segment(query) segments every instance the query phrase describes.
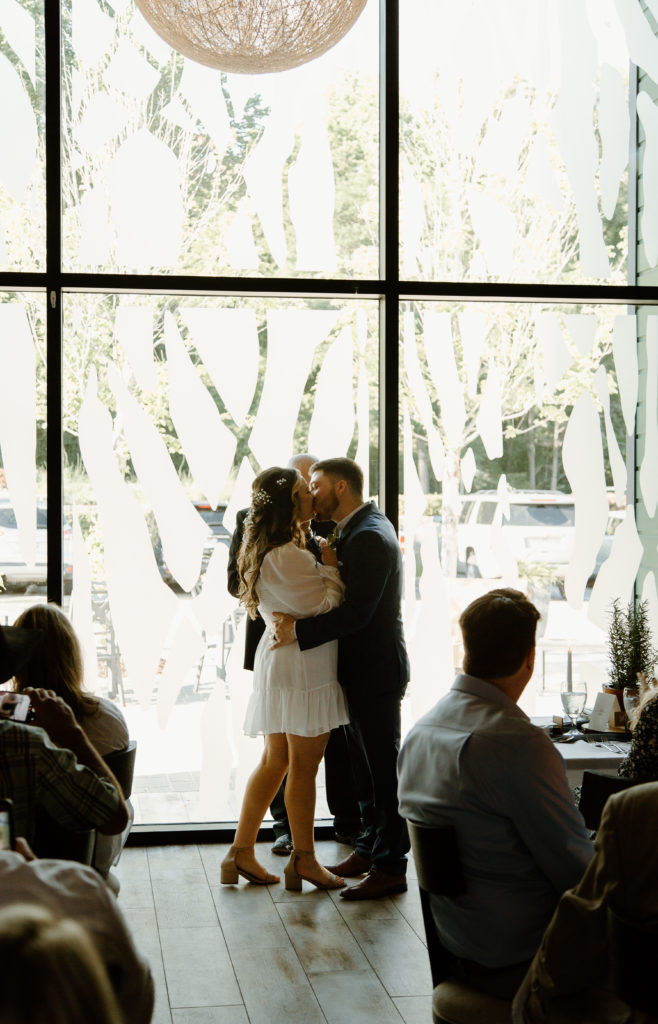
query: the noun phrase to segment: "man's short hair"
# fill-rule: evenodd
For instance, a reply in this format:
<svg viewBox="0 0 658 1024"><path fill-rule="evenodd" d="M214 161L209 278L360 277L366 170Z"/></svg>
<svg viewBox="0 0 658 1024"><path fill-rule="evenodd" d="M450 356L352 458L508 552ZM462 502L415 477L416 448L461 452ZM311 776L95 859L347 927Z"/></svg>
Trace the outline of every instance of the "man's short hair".
<svg viewBox="0 0 658 1024"><path fill-rule="evenodd" d="M355 497L363 498L364 476L360 466L354 461L345 457L339 457L317 461L311 468L311 473L320 472L326 475L334 482L344 480Z"/></svg>
<svg viewBox="0 0 658 1024"><path fill-rule="evenodd" d="M472 602L462 613L459 620L464 644L464 655L463 668L466 673L484 679L496 679L514 674L535 645L536 623L541 616L537 609L522 592L508 588L500 588L489 592Z"/></svg>

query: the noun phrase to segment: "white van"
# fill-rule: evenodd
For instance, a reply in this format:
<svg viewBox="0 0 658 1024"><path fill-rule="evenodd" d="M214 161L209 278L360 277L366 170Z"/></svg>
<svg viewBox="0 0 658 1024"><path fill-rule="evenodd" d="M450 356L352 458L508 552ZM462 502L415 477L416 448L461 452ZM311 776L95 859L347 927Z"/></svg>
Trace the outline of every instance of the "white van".
<svg viewBox="0 0 658 1024"><path fill-rule="evenodd" d="M544 563L555 567L557 576L564 576L572 553L575 534L575 506L573 496L555 490L517 491L508 490L506 502L501 502L498 493L492 490L474 492L463 499L458 529L458 558L461 570L469 576L496 578L503 573L496 550L496 539L501 540L517 561Z"/></svg>

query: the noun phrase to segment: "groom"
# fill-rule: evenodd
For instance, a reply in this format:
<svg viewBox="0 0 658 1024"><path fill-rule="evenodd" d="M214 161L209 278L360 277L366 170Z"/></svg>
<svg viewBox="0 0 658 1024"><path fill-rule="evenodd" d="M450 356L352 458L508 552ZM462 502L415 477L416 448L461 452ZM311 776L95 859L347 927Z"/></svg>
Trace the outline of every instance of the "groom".
<svg viewBox="0 0 658 1024"><path fill-rule="evenodd" d="M359 466L347 457L318 461L312 468L310 483L317 518L336 520L338 564L346 588L344 604L317 617L295 621L290 615L275 613L277 646L298 641L302 651L338 638L338 678L345 689L351 720L346 728L361 755L353 765L366 833L358 839L354 854L329 869L346 878L369 873L359 884L341 891L341 897L348 900L372 899L406 891L406 854L409 848L406 826L398 812L396 767L400 740L400 705L410 675L401 619L402 565L400 546L391 523L372 501L363 501L363 474Z"/></svg>

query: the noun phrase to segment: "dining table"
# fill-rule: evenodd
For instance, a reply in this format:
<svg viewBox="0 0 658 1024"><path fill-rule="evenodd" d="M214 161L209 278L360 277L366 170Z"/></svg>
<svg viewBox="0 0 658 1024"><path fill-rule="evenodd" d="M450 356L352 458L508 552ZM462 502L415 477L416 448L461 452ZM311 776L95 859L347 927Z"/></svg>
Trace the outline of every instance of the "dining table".
<svg viewBox="0 0 658 1024"><path fill-rule="evenodd" d="M587 769L607 772L616 775L620 763L628 754L630 750L630 740L625 738L612 737L606 736L601 738L587 737L569 743L555 742L556 747L564 759L568 782L572 788L582 783L583 772Z"/></svg>
<svg viewBox="0 0 658 1024"><path fill-rule="evenodd" d="M630 752L631 741L629 733L590 733L582 729L581 738L565 742L563 735L550 736L556 748L564 759L568 782L572 788L581 785L583 773L586 769L591 769L616 774L620 763ZM533 718L532 722L549 730L548 719Z"/></svg>

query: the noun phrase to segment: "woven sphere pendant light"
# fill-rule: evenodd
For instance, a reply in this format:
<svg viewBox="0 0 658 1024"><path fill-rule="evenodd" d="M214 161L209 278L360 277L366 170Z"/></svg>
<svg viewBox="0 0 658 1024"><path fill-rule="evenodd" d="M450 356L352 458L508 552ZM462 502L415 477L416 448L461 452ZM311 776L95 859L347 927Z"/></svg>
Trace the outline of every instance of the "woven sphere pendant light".
<svg viewBox="0 0 658 1024"><path fill-rule="evenodd" d="M367 0L136 0L137 6L152 28L171 46L184 55L202 64L229 72L251 74L281 71L296 67L322 55L346 35L364 8Z"/></svg>

